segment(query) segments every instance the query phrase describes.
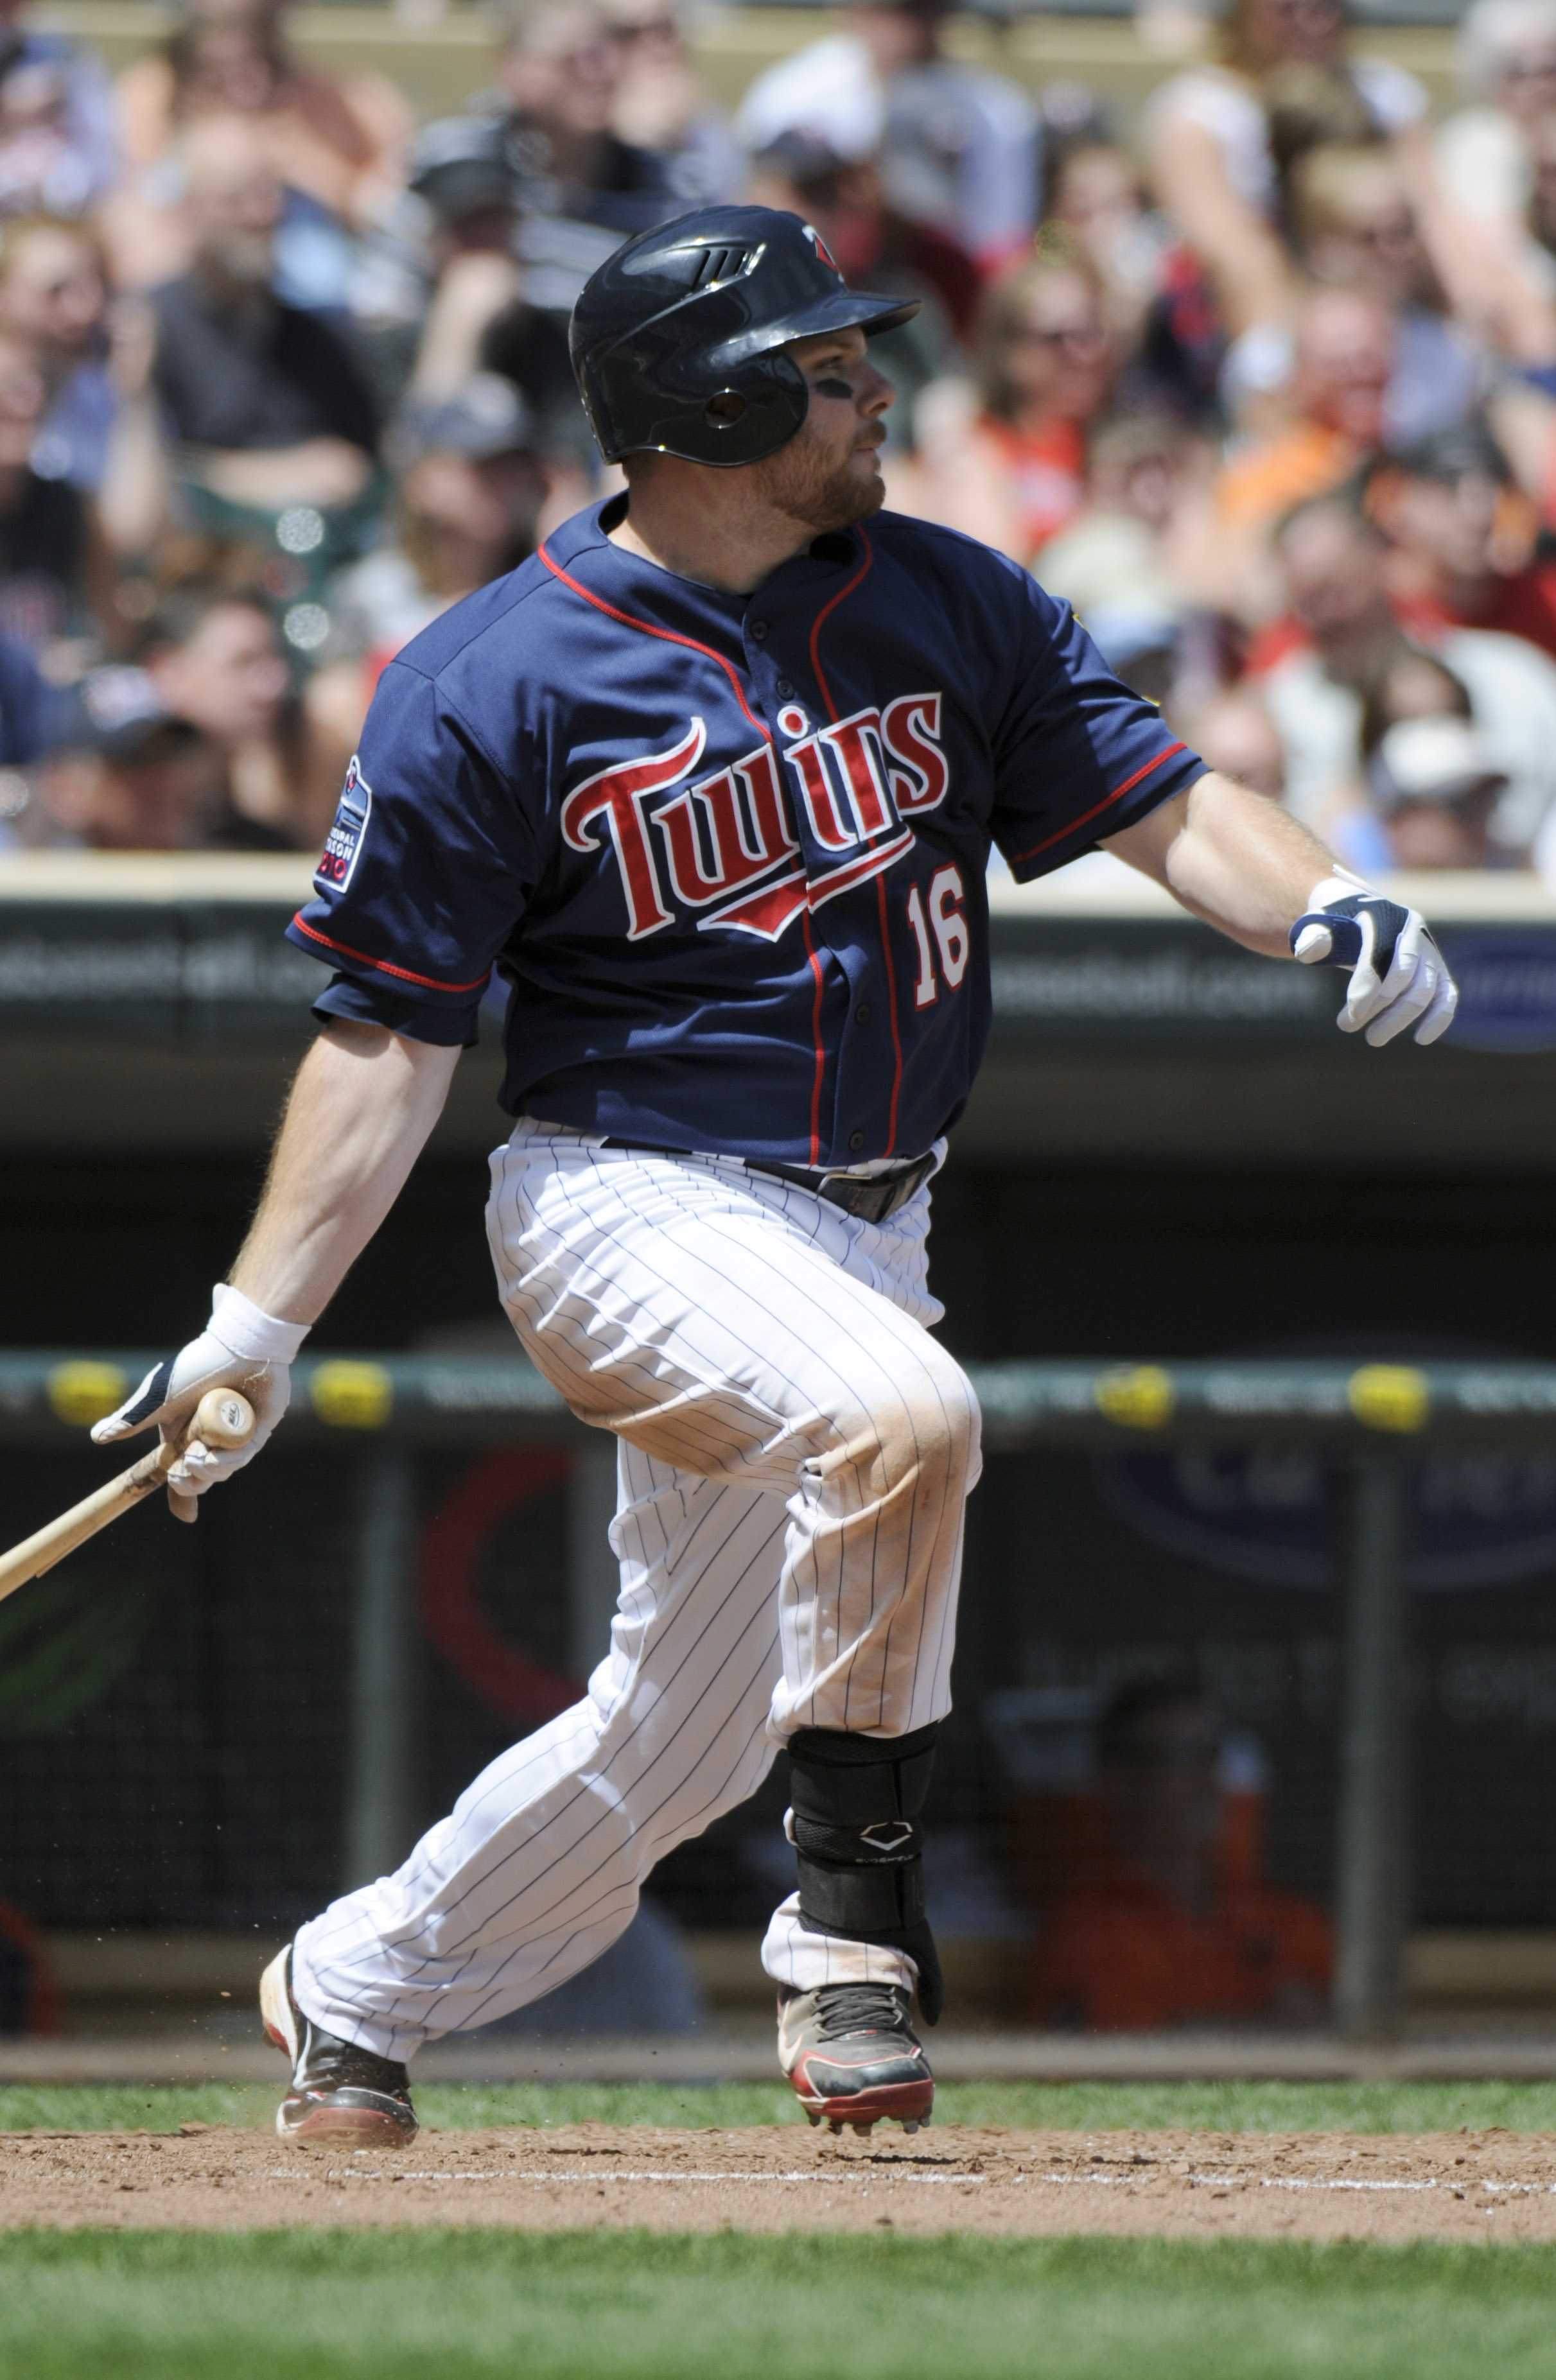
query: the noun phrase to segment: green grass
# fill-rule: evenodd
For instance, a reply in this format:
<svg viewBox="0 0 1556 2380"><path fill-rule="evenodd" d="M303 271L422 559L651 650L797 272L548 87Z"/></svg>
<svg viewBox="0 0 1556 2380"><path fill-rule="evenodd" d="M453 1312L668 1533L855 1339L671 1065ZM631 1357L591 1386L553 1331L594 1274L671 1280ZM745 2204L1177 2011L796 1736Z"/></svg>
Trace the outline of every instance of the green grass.
<svg viewBox="0 0 1556 2380"><path fill-rule="evenodd" d="M960 2240L517 2235L421 2231L371 2234L18 2234L0 2240L0 2372L9 2380L888 2380L953 2372L958 2380L1457 2380L1484 2370L1502 2380L1556 2380L1556 2251L1541 2248Z"/></svg>
<svg viewBox="0 0 1556 2380"><path fill-rule="evenodd" d="M1230 2132L1478 2131L1499 2126L1516 2131L1556 2132L1556 2082L1479 2081L1464 2082L954 2083L940 2086L936 2104L939 2121L1093 2131L1124 2128L1175 2128ZM415 2093L423 2124L442 2130L512 2125L552 2126L587 2120L697 2128L803 2122L800 2107L787 2085L540 2084L456 2087L430 2085ZM0 2084L0 2131L175 2131L182 2123L269 2126L279 2091L263 2085L36 2087Z"/></svg>

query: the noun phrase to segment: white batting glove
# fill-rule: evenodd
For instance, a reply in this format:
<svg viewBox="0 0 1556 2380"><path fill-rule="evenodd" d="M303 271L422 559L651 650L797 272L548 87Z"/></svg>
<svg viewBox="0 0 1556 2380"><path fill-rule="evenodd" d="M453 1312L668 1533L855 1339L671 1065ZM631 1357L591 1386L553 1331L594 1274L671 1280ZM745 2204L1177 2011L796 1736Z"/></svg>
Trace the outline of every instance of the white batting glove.
<svg viewBox="0 0 1556 2380"><path fill-rule="evenodd" d="M1431 1044L1446 1031L1457 1008L1458 991L1423 916L1372 892L1361 880L1339 870L1313 888L1305 910L1289 930L1293 954L1305 964L1335 964L1350 970L1350 984L1345 1005L1337 1020L1341 1031L1364 1031L1368 1044L1380 1048L1413 1025L1417 1044Z"/></svg>
<svg viewBox="0 0 1556 2380"><path fill-rule="evenodd" d="M256 1415L254 1431L242 1448L217 1451L193 1440L168 1473L168 1502L176 1518L192 1522L197 1516L197 1497L252 1459L282 1418L290 1398L290 1366L310 1326L286 1323L266 1314L241 1293L225 1283L214 1288L212 1317L203 1333L151 1370L131 1397L91 1430L94 1443L113 1443L156 1424L163 1442L179 1439L202 1395L213 1387L234 1387L248 1399Z"/></svg>

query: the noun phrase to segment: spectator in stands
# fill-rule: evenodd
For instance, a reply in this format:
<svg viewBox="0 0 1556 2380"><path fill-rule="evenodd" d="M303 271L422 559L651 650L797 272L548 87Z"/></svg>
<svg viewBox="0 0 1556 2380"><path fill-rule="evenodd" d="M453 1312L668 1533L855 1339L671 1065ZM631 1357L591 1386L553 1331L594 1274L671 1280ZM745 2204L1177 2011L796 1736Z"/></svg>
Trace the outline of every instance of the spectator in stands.
<svg viewBox="0 0 1556 2380"><path fill-rule="evenodd" d="M1493 630L1526 639L1556 657L1556 565L1534 555L1539 522L1533 507L1513 486L1508 465L1493 439L1479 424L1468 424L1421 442L1380 464L1369 481L1368 507L1391 541L1390 586L1396 611L1406 623L1428 634L1453 625Z"/></svg>
<svg viewBox="0 0 1556 2380"><path fill-rule="evenodd" d="M1223 1778L1223 1730L1214 1707L1187 1682L1152 1681L1123 1688L1103 1713L1097 1739L1100 1828L1086 1872L1062 1882L1044 1915L1023 1993L1027 2022L1109 2030L1145 2030L1199 2021L1252 2016L1314 2022L1323 2014L1333 1957L1329 1921L1317 1903L1263 1880L1259 1840L1262 1797L1241 1778Z"/></svg>
<svg viewBox="0 0 1556 2380"><path fill-rule="evenodd" d="M25 23L25 0L0 0L0 212L46 212L65 216L81 215L101 201L115 178L115 150L111 88L99 60L55 33L36 31Z"/></svg>
<svg viewBox="0 0 1556 2380"><path fill-rule="evenodd" d="M1103 423L1091 439L1083 510L1043 546L1037 574L1048 590L1064 598L1088 619L1100 607L1130 601L1147 601L1174 614L1185 607L1185 585L1174 564L1192 514L1203 516L1208 496L1208 449L1178 421L1158 413L1125 414Z"/></svg>
<svg viewBox="0 0 1556 2380"><path fill-rule="evenodd" d="M756 155L790 131L807 132L850 163L879 155L891 206L910 219L930 225L991 273L1021 252L1037 219L1039 179L1038 119L1024 91L1005 79L959 64L942 54L944 0L864 0L844 11L844 29L766 70L746 91L735 128L748 152Z"/></svg>
<svg viewBox="0 0 1556 2380"><path fill-rule="evenodd" d="M1556 0L1476 0L1464 16L1458 34L1458 75L1471 103L1447 119L1436 136L1437 166L1446 198L1457 212L1477 222L1502 260L1518 261L1526 252L1526 221L1534 187L1534 150L1538 127L1556 103Z"/></svg>
<svg viewBox="0 0 1556 2380"><path fill-rule="evenodd" d="M218 825L207 824L201 838L237 847L318 850L323 841L356 734L336 735L327 698L296 694L270 606L256 585L217 577L185 584L167 592L145 626L138 649L147 685L165 715L197 732L207 758L206 802Z"/></svg>
<svg viewBox="0 0 1556 2380"><path fill-rule="evenodd" d="M1089 257L1103 282L1108 324L1122 355L1132 353L1145 333L1148 312L1160 289L1172 231L1162 217L1149 210L1139 169L1126 152L1107 140L1088 140L1065 148L1052 173L1047 219L1064 227Z"/></svg>
<svg viewBox="0 0 1556 2380"><path fill-rule="evenodd" d="M509 382L483 374L442 403L413 405L391 437L397 479L394 540L344 573L330 592L334 628L331 659L310 685L310 698L327 703L349 749L381 672L405 644L455 601L517 566L533 550L553 479L534 424ZM578 509L588 492L577 479L561 500L567 511Z"/></svg>
<svg viewBox="0 0 1556 2380"><path fill-rule="evenodd" d="M216 805L213 757L196 728L171 716L145 671L116 665L90 673L71 692L55 719L49 759L39 773L40 806L53 824L55 839L97 850L159 851L201 848Z"/></svg>
<svg viewBox="0 0 1556 2380"><path fill-rule="evenodd" d="M0 634L45 657L60 640L92 633L94 621L106 616L109 579L107 555L91 505L67 479L42 477L31 463L45 415L48 390L29 349L8 335L0 336Z"/></svg>
<svg viewBox="0 0 1556 2380"><path fill-rule="evenodd" d="M1259 535L1291 507L1345 481L1380 449L1384 434L1385 407L1395 359L1392 318L1380 300L1358 290L1318 290L1305 301L1299 316L1283 423L1234 453L1219 478L1218 506L1225 525Z"/></svg>
<svg viewBox="0 0 1556 2380"><path fill-rule="evenodd" d="M1173 715L1173 724L1211 769L1277 802L1284 795L1284 759L1280 735L1266 706L1249 687L1241 686L1217 695L1200 708Z"/></svg>
<svg viewBox="0 0 1556 2380"><path fill-rule="evenodd" d="M1361 148L1325 145L1312 151L1299 162L1293 177L1292 223L1297 255L1307 273L1319 284L1366 292L1389 309L1393 322L1393 360L1383 407L1381 437L1389 444L1404 443L1465 419L1483 393L1484 351L1451 313L1419 235L1404 173L1392 151L1381 145Z"/></svg>
<svg viewBox="0 0 1556 2380"><path fill-rule="evenodd" d="M83 225L45 217L24 217L0 227L0 333L29 347L47 391L47 407L30 460L43 477L65 480L85 494L95 494L103 481L117 400L108 366L107 297L103 254L94 235Z"/></svg>
<svg viewBox="0 0 1556 2380"><path fill-rule="evenodd" d="M1337 96L1351 100L1357 131L1406 146L1419 163L1424 157L1425 91L1413 77L1380 59L1344 57L1344 12L1339 0L1235 0L1220 24L1220 56L1172 79L1155 92L1147 110L1146 129L1155 193L1210 279L1227 332L1233 339L1283 322L1291 301L1291 273L1281 234L1282 199L1270 128L1268 79L1281 68L1307 69L1343 88Z"/></svg>
<svg viewBox="0 0 1556 2380"><path fill-rule="evenodd" d="M1292 640L1282 657L1259 673L1258 688L1280 731L1285 758L1286 804L1319 834L1348 800L1363 768L1361 743L1365 698L1397 662L1426 648L1405 637L1388 599L1388 552L1380 531L1344 497L1324 497L1298 508L1283 525L1277 541L1290 595ZM1508 781L1492 814L1489 832L1500 854L1520 856L1529 850L1556 796L1556 665L1533 647L1516 638L1455 627L1431 638L1429 653L1464 685L1493 763Z"/></svg>
<svg viewBox="0 0 1556 2380"><path fill-rule="evenodd" d="M564 274L571 257L578 284L622 238L675 212L676 203L663 160L618 137L612 128L620 62L604 18L590 0L532 0L512 17L498 70L511 160L517 176L521 213L577 227L572 238L555 236L535 247L535 260Z"/></svg>
<svg viewBox="0 0 1556 2380"><path fill-rule="evenodd" d="M284 38L285 0L186 0L186 14L159 52L133 62L120 78L117 92L126 177L103 226L111 241L118 286L145 289L189 269L191 225L180 212L181 137L190 125L245 117L266 166L286 193L291 222L362 225L375 219L399 187L397 156L412 128L406 102L389 77L371 72L337 80L296 59Z"/></svg>
<svg viewBox="0 0 1556 2380"><path fill-rule="evenodd" d="M1476 725L1468 689L1457 674L1431 653L1407 648L1395 655L1364 692L1359 742L1364 775L1348 800L1341 799L1328 823L1331 846L1350 866L1373 871L1392 867L1478 868L1509 863L1491 839L1491 819L1509 781L1487 738Z"/></svg>
<svg viewBox="0 0 1556 2380"><path fill-rule="evenodd" d="M890 501L898 508L977 536L1027 564L1079 513L1084 500L1088 436L1105 405L1115 367L1100 278L1089 258L1065 235L1050 230L1031 261L1011 268L989 285L980 314L979 382L970 403L954 382L925 394L916 422L916 453L891 470Z"/></svg>
<svg viewBox="0 0 1556 2380"><path fill-rule="evenodd" d="M621 141L662 159L670 190L679 204L688 206L739 198L746 164L726 117L711 98L688 55L680 0L605 0L605 17L618 65L610 126Z"/></svg>
<svg viewBox="0 0 1556 2380"><path fill-rule="evenodd" d="M568 352L565 314L532 302L532 273L517 259L519 184L502 122L468 115L429 125L413 146L411 189L432 212L433 225L426 254L433 276L407 395L422 407L451 397L480 370L497 371L513 382L547 449L592 475L598 457L578 397Z"/></svg>
<svg viewBox="0 0 1556 2380"><path fill-rule="evenodd" d="M243 118L210 119L192 127L184 144L194 260L189 271L152 295L155 336L150 376L167 435L176 443L178 474L216 526L235 528L245 516L268 519L293 506L338 513L364 496L372 480L377 428L371 398L343 337L319 315L286 305L273 294L274 243L282 195L258 137ZM153 521L166 513L165 492L148 490L146 514Z"/></svg>

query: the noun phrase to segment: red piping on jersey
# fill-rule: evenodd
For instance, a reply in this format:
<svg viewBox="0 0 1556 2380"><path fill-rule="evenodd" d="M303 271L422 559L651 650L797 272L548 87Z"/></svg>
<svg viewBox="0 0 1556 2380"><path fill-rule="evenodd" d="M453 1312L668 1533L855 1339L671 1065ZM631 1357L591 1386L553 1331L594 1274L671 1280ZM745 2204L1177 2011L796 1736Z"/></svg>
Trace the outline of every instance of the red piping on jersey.
<svg viewBox="0 0 1556 2380"><path fill-rule="evenodd" d="M1010 856L1013 864L1020 864L1038 856L1056 843L1065 839L1130 791L1168 759L1186 750L1186 746L1181 741L1172 745L1149 762L1138 770L1089 811L1027 851Z"/></svg>
<svg viewBox="0 0 1556 2380"><path fill-rule="evenodd" d="M821 1163L819 1122L825 1054L821 1027L823 990L823 973L813 941L808 915L802 911L801 921L806 951L815 981L812 1023L815 1065L811 1107L809 1163L816 1166Z"/></svg>
<svg viewBox="0 0 1556 2380"><path fill-rule="evenodd" d="M836 723L839 717L819 658L819 639L821 628L833 611L852 593L870 569L873 560L873 552L867 535L861 529L860 536L865 552L865 559L858 571L819 612L813 624L809 640L809 658L813 674L820 687L832 722Z"/></svg>
<svg viewBox="0 0 1556 2380"><path fill-rule="evenodd" d="M904 1068L904 1062L898 1020L894 968L890 947L890 931L883 877L878 877L878 904L883 960L887 982L894 1068L889 1106L887 1144L883 1155L890 1157L894 1150L897 1114ZM872 565L873 551L867 535L860 529L865 558L857 573L818 612L809 638L809 658L813 674L821 692L831 721L835 724L839 715L820 660L819 642L821 628L830 615L860 583ZM812 1162L816 1161L814 1134ZM818 1033L820 1011L818 1002L817 1018Z"/></svg>
<svg viewBox="0 0 1556 2380"><path fill-rule="evenodd" d="M451 983L419 975L338 942L308 924L299 912L293 920L295 928L308 937L330 949L407 982L430 990L449 992L467 992L482 989L490 978L490 968L482 977L468 983Z"/></svg>
<svg viewBox="0 0 1556 2380"><path fill-rule="evenodd" d="M552 573L588 603L616 621L650 636L698 651L717 663L725 673L745 717L769 745L772 740L766 727L751 711L744 697L737 674L732 664L714 649L695 638L662 628L624 612L590 591L551 558L543 543L538 550L538 557Z"/></svg>

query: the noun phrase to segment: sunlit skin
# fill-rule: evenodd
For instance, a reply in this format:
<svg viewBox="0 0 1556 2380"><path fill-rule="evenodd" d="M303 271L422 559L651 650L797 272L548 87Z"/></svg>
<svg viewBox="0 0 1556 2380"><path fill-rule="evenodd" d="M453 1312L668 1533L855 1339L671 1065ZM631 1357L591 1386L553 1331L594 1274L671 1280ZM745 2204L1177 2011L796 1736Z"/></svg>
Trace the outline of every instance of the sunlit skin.
<svg viewBox="0 0 1556 2380"><path fill-rule="evenodd" d="M746 468L720 468L662 455L631 458L629 516L609 533L614 542L679 575L737 595L749 593L819 534L845 528L878 512L886 496L879 457L885 435L884 415L895 398L892 384L871 361L863 332L852 328L793 342L784 351L804 373L810 395L801 430L773 455Z"/></svg>

